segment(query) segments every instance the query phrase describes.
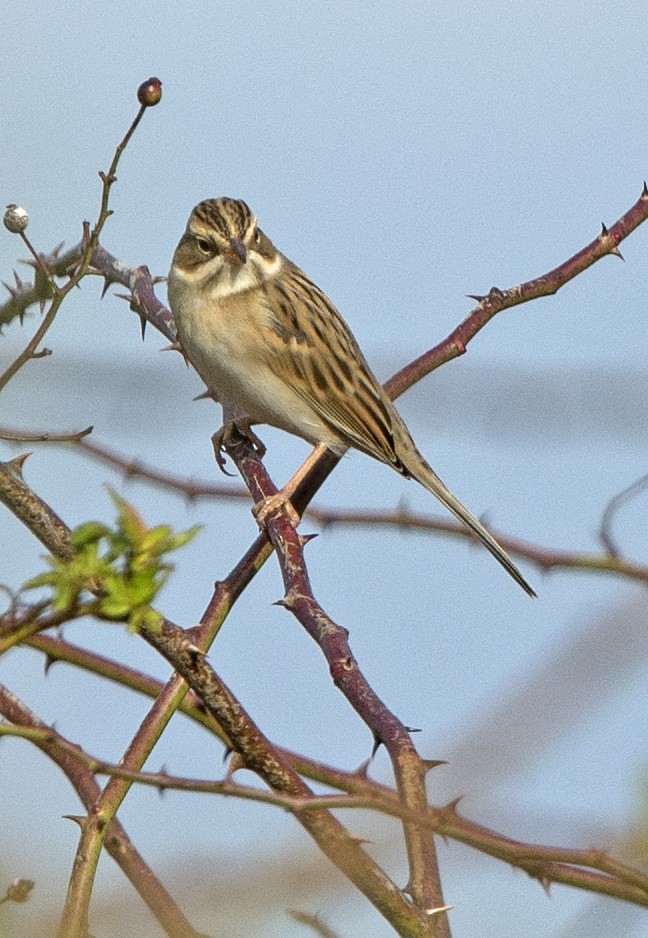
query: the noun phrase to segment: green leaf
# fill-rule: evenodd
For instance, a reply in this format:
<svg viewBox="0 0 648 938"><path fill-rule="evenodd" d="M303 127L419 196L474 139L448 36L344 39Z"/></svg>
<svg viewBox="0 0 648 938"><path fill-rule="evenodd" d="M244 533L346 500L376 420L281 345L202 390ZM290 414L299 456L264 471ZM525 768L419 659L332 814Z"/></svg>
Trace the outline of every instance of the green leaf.
<svg viewBox="0 0 648 938"><path fill-rule="evenodd" d="M71 534L71 543L75 548L80 549L91 543L95 543L102 538L108 537L111 533L111 529L100 522L93 521L84 523L77 527Z"/></svg>
<svg viewBox="0 0 648 938"><path fill-rule="evenodd" d="M112 529L101 522L93 521L83 523L72 532L71 541L75 549L75 556L68 562L48 557L49 570L34 577L25 584L24 589L51 588L51 608L73 612L80 603L83 592L98 596L96 604L92 604L97 615L104 618L128 621L130 628L157 627L162 620L160 614L151 608L151 604L168 579L174 568L166 556L188 543L200 530L199 525L178 534L167 524L148 528L135 508L113 491L109 489L111 498L117 509L116 526Z"/></svg>

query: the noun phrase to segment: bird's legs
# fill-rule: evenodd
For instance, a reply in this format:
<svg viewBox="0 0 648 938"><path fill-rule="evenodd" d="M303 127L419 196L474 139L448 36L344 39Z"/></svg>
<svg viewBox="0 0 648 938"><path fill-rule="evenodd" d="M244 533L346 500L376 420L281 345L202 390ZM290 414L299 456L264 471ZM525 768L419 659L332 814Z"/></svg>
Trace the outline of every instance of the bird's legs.
<svg viewBox="0 0 648 938"><path fill-rule="evenodd" d="M292 503L292 498L303 480L309 473L313 465L327 448L321 443L311 454L305 462L283 488L275 494L267 497L255 504L252 511L260 528L264 528L267 522L273 515L282 510L286 512L291 522L296 529L302 520Z"/></svg>

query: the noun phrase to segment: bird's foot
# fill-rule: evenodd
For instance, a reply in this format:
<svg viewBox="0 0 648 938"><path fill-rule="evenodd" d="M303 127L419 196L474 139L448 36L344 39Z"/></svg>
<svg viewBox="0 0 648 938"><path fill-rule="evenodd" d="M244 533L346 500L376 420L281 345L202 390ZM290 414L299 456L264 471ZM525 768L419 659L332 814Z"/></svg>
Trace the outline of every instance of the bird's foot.
<svg viewBox="0 0 648 938"><path fill-rule="evenodd" d="M302 520L290 500L293 493L284 489L259 501L251 510L261 530L264 530L269 520L281 512L285 512L292 525L297 528Z"/></svg>
<svg viewBox="0 0 648 938"><path fill-rule="evenodd" d="M250 443L258 457L262 459L266 452L266 447L256 434L251 428L252 422L249 418L240 418L225 423L212 437L212 443L217 464L223 473L232 476L225 467L225 458L223 453L226 446L236 441L236 436L242 436Z"/></svg>

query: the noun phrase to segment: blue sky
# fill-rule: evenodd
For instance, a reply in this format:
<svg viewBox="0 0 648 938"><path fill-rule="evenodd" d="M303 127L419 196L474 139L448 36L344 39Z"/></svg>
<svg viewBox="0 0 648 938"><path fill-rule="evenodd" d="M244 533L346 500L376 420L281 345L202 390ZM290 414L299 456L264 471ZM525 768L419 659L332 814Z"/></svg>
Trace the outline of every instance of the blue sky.
<svg viewBox="0 0 648 938"><path fill-rule="evenodd" d="M110 5L23 3L5 9L0 200L25 204L31 215L29 233L39 250L79 239L82 220L97 215L99 178L136 109L135 89L151 74L163 79L164 101L146 116L121 164L103 244L122 259L164 275L191 206L204 197L245 197L273 241L325 289L348 320L378 374L385 377L445 336L471 309L465 295L511 285L548 271L588 242L636 201L648 169L644 106L647 72L643 3L570 3L169 3L136 7L118 0ZM334 618L351 630L352 647L374 687L405 723L423 728L416 741L426 755L451 761L430 781L433 804L463 793L468 816L517 837L582 846L611 843L640 813L648 721L644 593L614 579L525 569L540 598L530 603L487 555L454 541L389 531L341 529L324 533L307 548L315 594ZM647 228L622 245L626 263L608 257L555 296L502 314L473 342L467 355L428 378L399 404L423 452L454 492L497 530L560 549L596 550L601 510L613 495L646 471ZM99 285L87 280L61 314L47 340L55 355L25 368L0 399L0 424L56 430L95 426L96 439L167 470L211 480L216 476L209 439L220 417L211 404L191 402L201 385L151 330L142 344L137 321L123 301L99 298ZM320 913L343 934L388 936L389 930L335 878L323 892L303 899L265 869L279 848L323 880L316 853L284 814L227 800L133 792L121 815L133 839L203 929L226 932L214 869L246 861L263 884L264 924L243 910L250 937L304 934L286 921L284 909L299 904ZM213 652L214 664L272 739L348 768L367 758L371 740L331 683L321 656L286 612L270 605L282 592L276 564L271 560L229 618ZM204 524L203 534L182 556L160 608L185 627L201 615L214 579L227 574L254 535L254 521L242 504L185 502L120 477L68 451L39 447L27 464L26 479L72 526L89 517L112 517L103 482L110 481L141 509L150 523ZM455 935L480 935L603 936L619 929L620 906L556 888L550 901L536 883L453 845L440 853ZM79 812L74 796L42 757L16 741L2 744L0 856L11 858L4 877L33 876L39 887L31 907L8 913L23 922L59 900L76 846L76 830L60 816ZM25 650L0 661L0 677L41 716L98 755L118 759L148 704L59 665L44 680L39 656ZM318 498L325 505L438 510L428 494L357 453L345 458ZM150 767L208 777L222 773L220 748L178 719L154 753ZM87 623L66 629L68 637L166 678L168 668L122 629ZM16 586L35 571L42 550L6 513L0 519L4 550L0 581ZM264 428L268 465L277 482L286 480L309 450L301 441ZM394 826L357 817L351 825L371 834L377 855L403 883L405 872ZM623 510L615 530L629 556L646 558L645 497ZM0 366L12 359L34 329L35 316L3 332ZM98 903L123 892L121 876L107 859L99 871ZM9 280L20 246L0 231L0 279ZM640 933L643 914L623 909L623 933ZM142 936L158 934L136 902L134 910ZM119 926L97 922L97 935L119 934ZM388 779L387 762L379 755L374 771ZM3 460L17 451L0 443Z"/></svg>

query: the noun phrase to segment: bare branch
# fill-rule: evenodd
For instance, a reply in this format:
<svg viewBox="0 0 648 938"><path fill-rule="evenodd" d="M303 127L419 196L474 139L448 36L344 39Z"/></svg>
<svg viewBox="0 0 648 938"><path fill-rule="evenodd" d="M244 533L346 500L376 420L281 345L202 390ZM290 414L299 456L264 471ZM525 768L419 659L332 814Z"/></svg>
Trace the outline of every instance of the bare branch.
<svg viewBox="0 0 648 938"><path fill-rule="evenodd" d="M112 819L105 842L106 849L169 935L175 938L201 938L186 919L133 845L120 822ZM54 746L44 740L35 739L34 743L62 770L88 812L90 812L99 793L99 788L92 775L66 747ZM50 734L60 735L40 721L15 695L0 685L0 714L16 726Z"/></svg>
<svg viewBox="0 0 648 938"><path fill-rule="evenodd" d="M281 604L291 611L321 649L328 663L334 682L370 729L377 745L384 744L391 757L400 794L405 805L418 816L428 806L425 785L426 769L412 743L408 730L387 708L364 677L349 645L347 630L335 624L328 616L314 598L305 565L302 542L296 531L293 520L284 506L264 522L278 557L286 593ZM434 843L428 832L415 823L408 822L404 825L410 868L410 877L407 889L417 906L423 909L443 906L443 899ZM258 507L278 494L267 474L255 448L242 436L227 443L228 454L236 464ZM441 937L449 934L447 919L442 915L435 925L435 935Z"/></svg>

